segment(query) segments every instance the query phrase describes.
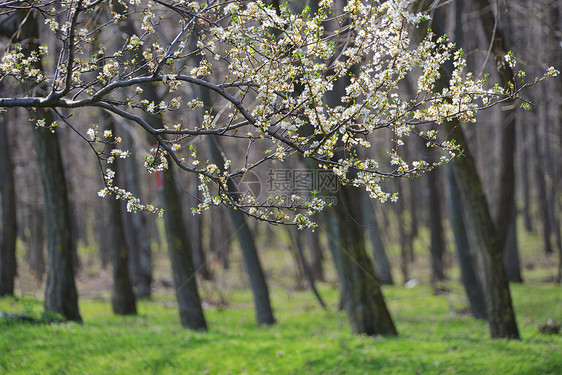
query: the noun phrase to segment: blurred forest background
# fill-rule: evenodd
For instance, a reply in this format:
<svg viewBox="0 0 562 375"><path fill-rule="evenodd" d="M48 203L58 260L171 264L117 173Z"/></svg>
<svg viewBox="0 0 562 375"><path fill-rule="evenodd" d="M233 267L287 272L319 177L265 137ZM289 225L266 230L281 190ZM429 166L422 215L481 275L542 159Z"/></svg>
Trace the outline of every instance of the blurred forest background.
<svg viewBox="0 0 562 375"><path fill-rule="evenodd" d="M514 215L495 214L510 225L504 251L504 263L509 281L519 283L549 283L561 281L562 263L561 213L562 209L562 159L561 155L562 77L556 77L525 91L522 96L532 103L530 110L524 111L517 102L510 107L498 106L480 113L477 124L462 125L469 148L476 161L490 208L506 193L503 189L513 188ZM462 222L462 209L448 165L416 179L396 179L386 182L386 189L400 193L399 202L382 204L366 199L362 201L360 212L340 206L346 225L357 227L358 241L363 241L373 259L379 280L386 284L432 284L437 293L448 291L447 280L459 280L458 254L474 254L470 225ZM250 287L239 250L255 243L269 285L289 291L309 288L316 283L327 282L337 286L337 279L328 249L333 239L326 216L318 216L319 226L314 232L274 226L246 219L243 223L229 216L227 207L215 207L198 215L192 215L190 209L198 204L197 177L176 170L171 184L178 195L177 206L181 207L182 225L190 246L203 300L209 305L228 305L232 289ZM110 299L113 282L112 255L122 244L115 243L116 230L122 231L128 254L128 266L136 297L147 297L173 286L164 219L153 214L127 213L123 204L120 215L111 214L114 198L99 198L96 193L104 186L99 164L90 148L66 125L61 123L56 128L63 160L66 187L71 217L69 231L75 249L74 268L80 297ZM495 38L502 34L502 51L512 51L518 59L517 69L524 69L528 77L540 76L549 66L562 69L562 4L559 0L483 1L444 1L438 9L435 22L465 52L469 70L480 76L489 74L491 82L499 82L496 63L502 59L488 32ZM0 172L2 192L2 277L7 278L16 268L8 253L11 229L15 227L17 270L13 292L18 296L43 297L46 266L46 245L48 240L41 173L28 114L23 110L11 110L0 117ZM121 163L121 186L141 196L143 201L163 207L163 190L171 183L161 182L162 176L144 173L143 159L151 147L143 130L122 120L103 117L98 111L80 110L69 121L84 135L92 123L108 126L113 123L113 132L134 155ZM308 171L297 159L275 164L238 188L259 189L266 195L274 182L296 184L297 171ZM231 155L245 156L245 143L225 140L221 146ZM498 182L510 153L514 163L514 177L507 184ZM428 153L425 145L410 143L408 151L412 155ZM391 145L389 139L380 139L372 148L383 151ZM506 135L506 123L512 121L514 131L512 136ZM203 160L212 158L212 148L208 148ZM182 116L198 116L196 111Z"/></svg>

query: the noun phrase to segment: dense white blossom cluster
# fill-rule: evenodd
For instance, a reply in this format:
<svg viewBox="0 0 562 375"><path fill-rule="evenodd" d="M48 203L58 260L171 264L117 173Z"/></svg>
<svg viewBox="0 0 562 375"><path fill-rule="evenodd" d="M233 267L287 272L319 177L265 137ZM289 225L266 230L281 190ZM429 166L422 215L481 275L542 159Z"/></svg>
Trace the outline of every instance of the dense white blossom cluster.
<svg viewBox="0 0 562 375"><path fill-rule="evenodd" d="M414 176L447 162L461 154L457 144L430 126L455 119L464 122L474 122L477 111L502 101L515 99L525 86L523 72L510 88L486 87L486 78L478 78L467 71L462 51L456 51L447 38L428 33L420 42L412 43L411 31L430 18L426 13L410 13L410 0L365 1L351 0L341 12L333 10L331 1L321 1L317 10L293 11L287 2L276 8L261 1L131 1L118 0L111 6L100 0L68 0L59 2L39 1L33 2L46 31L54 33L58 46L42 45L31 51L16 43L5 48L0 62L0 78L44 85L45 95L0 98L0 108L12 107L93 108L102 109L136 123L153 136L157 144L144 159L148 172L167 170L170 160L186 171L198 174L203 201L193 211L200 212L212 205L227 204L261 220L313 228L310 217L325 207L321 191L287 197L271 195L263 199L248 193L238 194L228 187L233 178L242 178L251 170L272 161L282 162L295 154L308 158L316 168L334 173L341 183L364 187L372 197L384 201L397 199L396 195L383 190L380 183L389 177ZM266 150L263 156L224 161L220 166L200 159L192 143L195 138L210 135L235 139L250 145L262 144ZM442 149L442 157L436 161L406 159L402 151L411 137L424 139L428 147ZM105 172L106 186L99 195L112 194L129 202L128 209L156 211L154 207L141 205L138 199L114 185L112 171ZM94 143L112 139L115 147L109 155L109 161L129 154L118 149L119 138L106 131L101 136L96 126L88 130L88 141ZM393 145L382 159L376 160L372 145L380 134L388 134ZM48 69L42 70L38 62L53 46L62 51ZM157 100L146 97L146 86L155 84L165 87L166 94ZM452 61L452 79L443 87L438 84L444 64ZM182 112L204 111L198 125L183 121ZM161 116L167 124L162 128L153 128L146 116ZM214 107L198 97L199 87L213 94ZM504 62L515 68L515 56L507 54ZM530 84L559 73L551 67L545 75ZM414 88L405 91L406 82L411 82ZM116 41L115 35L124 35L123 41Z"/></svg>

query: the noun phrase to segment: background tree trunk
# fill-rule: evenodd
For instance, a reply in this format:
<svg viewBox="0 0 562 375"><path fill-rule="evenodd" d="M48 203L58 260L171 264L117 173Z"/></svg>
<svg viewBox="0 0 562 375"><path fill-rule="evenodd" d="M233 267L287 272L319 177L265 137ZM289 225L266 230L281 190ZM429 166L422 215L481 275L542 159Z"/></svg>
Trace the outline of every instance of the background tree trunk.
<svg viewBox="0 0 562 375"><path fill-rule="evenodd" d="M511 218L509 218L510 224L506 236L507 236L504 247L503 262L506 272L506 276L510 282L522 283L523 281L520 262L517 239L516 218L516 210L514 206L511 213ZM513 204L515 207L515 200Z"/></svg>
<svg viewBox="0 0 562 375"><path fill-rule="evenodd" d="M463 216L464 209L459 190L455 180L450 166L447 166L448 205L449 217L452 230L454 235L462 281L469 301L472 313L476 319L487 319L487 311L484 294L481 283L475 271L475 260L472 255Z"/></svg>
<svg viewBox="0 0 562 375"><path fill-rule="evenodd" d="M137 313L136 300L131 281L129 266L129 249L125 238L124 219L122 215L123 207L122 201L113 196L109 196L109 220L111 231L111 255L113 270L113 285L112 306L114 314L123 315L133 315ZM120 174L120 168L122 161L116 159L110 166L115 173L116 179ZM115 135L115 125L112 119L108 115L104 115L108 129Z"/></svg>
<svg viewBox="0 0 562 375"><path fill-rule="evenodd" d="M380 283L375 273L372 261L367 255L364 244L362 229L356 222L361 222L361 197L356 188L340 185L337 204L325 210L325 228L331 252L339 278L341 301L350 321L352 330L355 334L380 335L397 335L397 331L388 310L380 288Z"/></svg>
<svg viewBox="0 0 562 375"><path fill-rule="evenodd" d="M433 284L445 280L444 270L443 257L445 251L445 246L444 231L442 223L441 203L442 195L440 191L440 172L436 169L428 173L427 178L429 194L429 222L431 242L430 245L431 271L432 269L431 278Z"/></svg>
<svg viewBox="0 0 562 375"><path fill-rule="evenodd" d="M228 214L230 219L232 230L236 235L238 239L242 253L244 264L249 277L251 287L254 299L256 314L256 318L259 325L267 325L274 324L275 320L271 306L268 287L252 234L243 213L232 208L228 208ZM213 136L207 136L206 142L210 160L220 168L225 162L220 150L220 145L217 138ZM228 184L228 194L230 194L236 199L238 192L233 182L229 179Z"/></svg>
<svg viewBox="0 0 562 375"><path fill-rule="evenodd" d="M47 128L35 128L33 133L40 172L44 193L44 202L47 244L47 277L45 293L45 310L58 313L68 320L81 321L78 305L78 299L74 277L74 250L72 246L70 217L65 175L61 157L57 133L53 133ZM49 112L44 112L45 124L52 123L52 118ZM43 111L38 111L39 116Z"/></svg>
<svg viewBox="0 0 562 375"><path fill-rule="evenodd" d="M382 284L391 285L393 284L391 266L386 253L382 240L374 209L371 200L366 192L361 192L362 205L363 209L364 220L373 249L373 255L375 272Z"/></svg>
<svg viewBox="0 0 562 375"><path fill-rule="evenodd" d="M14 166L11 155L10 146L10 137L8 133L8 128L6 120L6 114L0 117L0 187L2 216L2 222L0 225L0 297L7 295L14 295L14 281L17 274L16 250L17 228L16 202L14 174Z"/></svg>
<svg viewBox="0 0 562 375"><path fill-rule="evenodd" d="M165 225L168 243L169 254L172 267L176 296L178 303L181 323L183 327L201 331L207 330L207 326L202 307L201 299L199 295L196 276L193 264L193 258L190 243L185 228L181 200L178 194L172 168L172 161L169 161L169 169L163 173L163 188L161 192L161 200L163 205Z"/></svg>
<svg viewBox="0 0 562 375"><path fill-rule="evenodd" d="M465 220L470 223L474 231L477 253L478 267L481 277L487 307L488 319L492 338L519 338L519 333L515 317L508 281L506 277L502 261L504 240L496 228L474 160L469 149L459 122L455 121L444 122L447 133L451 138L456 140L465 155L451 162L451 167L458 186L465 210ZM438 9L434 17L432 28L440 35L444 35L443 23ZM451 72L443 69L436 85L436 90L442 89L451 78ZM502 231L507 233L505 226L502 222ZM513 196L509 202L512 203Z"/></svg>
<svg viewBox="0 0 562 375"><path fill-rule="evenodd" d="M135 213L127 213L125 219L129 241L132 245L128 247L134 252L133 270L133 281L139 298L151 296L152 272L152 259L151 240L147 226L146 216L142 211ZM132 129L127 129L123 134L123 143L125 148L131 151L131 155L125 160L126 178L126 182L127 190L137 197L142 197L141 184L141 179L139 175L139 166L135 157L136 151L132 135L131 133Z"/></svg>

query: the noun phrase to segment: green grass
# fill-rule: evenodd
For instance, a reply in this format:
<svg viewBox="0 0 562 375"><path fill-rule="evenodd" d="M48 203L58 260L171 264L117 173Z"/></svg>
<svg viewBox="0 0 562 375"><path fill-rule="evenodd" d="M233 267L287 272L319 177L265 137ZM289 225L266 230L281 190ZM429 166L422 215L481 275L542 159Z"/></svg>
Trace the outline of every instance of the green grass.
<svg viewBox="0 0 562 375"><path fill-rule="evenodd" d="M171 296L159 295L152 301L139 302L139 317L119 317L112 315L109 302L82 299L80 306L85 323L80 325L72 323L45 325L0 322L0 374L294 374L498 374L562 374L562 335L548 336L538 333L537 325L549 318L562 322L562 289L554 285L513 285L513 294L522 336L520 341L490 340L486 323L456 314L455 309L465 306L464 298L455 294L447 296L433 296L430 287L421 286L411 289L398 286L384 288L388 303L400 333L398 338L376 338L352 335L345 315L334 310L337 300L337 291L325 283L321 291L332 307L328 313L320 309L309 292L287 292L278 288L273 289L273 298L278 324L268 327L255 327L250 294L242 290L232 291L230 307L206 308L210 332L198 333L181 328ZM27 298L0 300L0 311L23 312L39 315L42 310L41 300ZM452 291L462 290L456 283L451 282Z"/></svg>

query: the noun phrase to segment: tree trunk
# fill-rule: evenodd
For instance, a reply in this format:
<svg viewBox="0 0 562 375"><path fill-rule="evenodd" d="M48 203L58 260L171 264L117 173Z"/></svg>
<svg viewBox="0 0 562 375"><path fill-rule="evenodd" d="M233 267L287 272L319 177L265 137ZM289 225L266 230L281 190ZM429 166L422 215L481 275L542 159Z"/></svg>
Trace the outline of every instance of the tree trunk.
<svg viewBox="0 0 562 375"><path fill-rule="evenodd" d="M134 260L131 268L135 270L133 273L133 279L138 298L151 297L152 271L152 259L151 240L147 226L146 216L142 211L136 213L127 213L125 221L131 244L129 247L134 254ZM139 166L135 157L136 153L135 147L131 133L132 129L126 129L123 136L124 147L131 151L131 155L126 160L126 182L127 190L137 197L142 197L141 186L141 180L139 174Z"/></svg>
<svg viewBox="0 0 562 375"><path fill-rule="evenodd" d="M506 272L506 276L510 282L523 283L521 272L520 260L517 240L516 219L516 209L513 207L511 215L510 222L504 247L503 262ZM513 203L515 207L515 200Z"/></svg>
<svg viewBox="0 0 562 375"><path fill-rule="evenodd" d="M81 321L78 305L78 298L74 278L74 250L72 246L70 217L65 175L61 157L57 134L45 128L37 128L32 130L34 139L44 193L44 202L47 243L47 277L45 293L45 310L51 312L58 313L68 320ZM52 117L48 111L43 114L46 124L52 123ZM42 111L38 110L38 115L41 116Z"/></svg>
<svg viewBox="0 0 562 375"><path fill-rule="evenodd" d="M203 331L207 330L207 326L202 307L201 299L198 292L197 281L194 268L191 248L185 227L180 196L178 194L172 168L173 161L169 161L170 168L163 173L163 188L161 192L161 199L164 210L164 216L170 260L172 265L173 277L177 300L179 307L180 318L182 326L195 330Z"/></svg>
<svg viewBox="0 0 562 375"><path fill-rule="evenodd" d="M105 270L107 267L107 265L110 261L110 255L109 250L111 246L110 243L110 239L106 232L110 231L107 218L108 216L107 212L109 205L109 200L102 200L99 204L95 205L95 218L94 225L98 240L97 242L98 246L99 257L101 268Z"/></svg>
<svg viewBox="0 0 562 375"><path fill-rule="evenodd" d="M310 252L311 262L311 272L314 280L319 281L325 281L323 263L324 258L319 238L318 231L312 231L310 230L306 232L307 234L307 246ZM317 220L321 218L318 217Z"/></svg>
<svg viewBox="0 0 562 375"><path fill-rule="evenodd" d="M411 236L407 230L404 221L404 203L402 199L399 199L395 207L398 231L400 250L400 267L404 284L410 280L409 267L410 258L412 253L412 245ZM402 190L401 185L402 181L398 180L396 182L396 191L401 197Z"/></svg>
<svg viewBox="0 0 562 375"><path fill-rule="evenodd" d="M0 189L2 214L1 212L2 221L0 228L0 297L7 295L14 295L14 281L17 274L16 249L17 227L16 204L14 172L14 167L11 155L10 146L10 138L8 134L6 115L0 117Z"/></svg>
<svg viewBox="0 0 562 375"><path fill-rule="evenodd" d="M172 266L175 292L179 308L180 319L182 326L196 330L206 330L207 326L203 311L200 297L198 291L197 281L194 274L192 253L188 235L185 230L181 201L176 188L176 183L174 178L170 161L170 168L163 173L163 185L161 193L161 200L165 211L164 216L169 255ZM159 102L160 98L153 84L147 84L143 86L144 91L142 97L150 102ZM134 24L128 20L119 24L119 28L127 35L138 35ZM164 127L162 117L145 115L147 120L157 129ZM120 13L124 10L118 2L111 3L115 12ZM140 48L136 55L137 60L146 62Z"/></svg>
<svg viewBox="0 0 562 375"><path fill-rule="evenodd" d="M308 283L315 297L323 309L327 311L327 307L319 292L316 287L315 279L311 269L304 255L303 246L302 240L300 236L300 232L295 228L289 228L293 232L288 234L295 237L296 251L296 255L298 264L302 267L302 272Z"/></svg>
<svg viewBox="0 0 562 375"><path fill-rule="evenodd" d="M47 128L38 127L32 130L44 195L44 202L47 242L47 276L44 305L46 311L61 314L66 320L81 321L78 305L78 298L74 278L74 252L71 231L70 213L64 167L61 155L58 135ZM18 15L21 21L17 41L23 41L23 52L26 56L33 51L37 53L39 48L38 44L39 38L37 22L35 12L20 11ZM47 126L51 124L53 120L51 112L38 109L29 116L34 119L44 119ZM42 86L27 85L25 89L31 92L41 90ZM42 72L43 68L40 61L33 65Z"/></svg>
<svg viewBox="0 0 562 375"><path fill-rule="evenodd" d="M535 167L534 165L536 187L537 189L537 198L539 206L539 216L542 223L542 231L545 254L552 254L553 250L551 242L551 230L548 209L546 179L546 172L543 165L544 155L540 146L540 140L537 126L532 126L533 140L533 152L535 156ZM544 125L545 119L544 109L539 108L539 123Z"/></svg>
<svg viewBox="0 0 562 375"><path fill-rule="evenodd" d="M436 169L428 173L427 178L429 193L429 222L431 241L430 247L431 263L432 272L431 277L432 283L443 281L445 278L444 272L443 257L445 250L444 232L442 224L441 203L442 195L440 191L440 175L439 170Z"/></svg>
<svg viewBox="0 0 562 375"><path fill-rule="evenodd" d="M341 301L350 321L352 330L355 334L378 335L397 335L397 331L388 310L380 288L380 283L375 273L373 265L365 250L362 228L353 221L361 222L360 217L362 203L356 187L340 186L337 204L325 210L326 233L328 237L329 245L339 278L340 285Z"/></svg>
<svg viewBox="0 0 562 375"><path fill-rule="evenodd" d="M45 223L44 210L40 210L36 205L35 207L30 207L29 228L31 232L29 237L28 252L28 260L30 271L34 274L36 281L42 282L45 271L45 262L44 251L46 239L45 238Z"/></svg>
<svg viewBox="0 0 562 375"><path fill-rule="evenodd" d="M253 237L244 215L241 211L228 207L228 214L230 218L232 229L236 234L239 241L245 267L248 274L254 299L256 314L256 318L259 325L269 325L275 323L270 301L268 288ZM206 140L210 160L220 168L225 162L220 150L220 146L216 137L207 135ZM234 196L235 200L238 193L233 182L229 179L228 184L228 193Z"/></svg>
<svg viewBox="0 0 562 375"><path fill-rule="evenodd" d="M453 173L449 165L446 170L447 171L448 201L448 208L450 223L454 235L462 281L469 301L472 313L476 319L487 319L487 312L484 295L481 283L475 271L475 260L472 255L463 216L464 210L460 195L459 189L454 178Z"/></svg>
<svg viewBox="0 0 562 375"><path fill-rule="evenodd" d="M304 258L299 256L300 253L303 253L302 246L303 248L301 232L297 228L291 227L287 227L287 232L289 239L289 249L293 257L295 266L294 268L295 274L295 286L297 290L302 290L306 288L306 279L305 279L308 275L305 274Z"/></svg>
<svg viewBox="0 0 562 375"><path fill-rule="evenodd" d="M477 257L480 271L482 275L483 285L491 334L492 338L520 338L515 317L508 281L506 277L502 261L503 255L503 248L490 213L481 182L476 170L476 166L465 141L460 125L454 121L446 123L446 131L458 142L465 155L451 163L452 170L457 181L465 210L465 220L471 221L474 229L478 246L477 251Z"/></svg>
<svg viewBox="0 0 562 375"><path fill-rule="evenodd" d="M109 221L111 229L111 255L113 270L113 287L112 306L114 314L123 315L133 315L137 313L136 304L136 299L132 285L129 268L129 249L126 242L124 226L124 219L122 215L123 207L122 201L113 196L109 197ZM116 159L111 166L117 177L120 173L121 160ZM105 119L108 124L107 128L115 135L115 126L111 118L107 115Z"/></svg>
<svg viewBox="0 0 562 375"><path fill-rule="evenodd" d="M363 209L363 214L365 219L365 223L373 249L373 255L375 272L380 281L383 285L392 285L393 281L390 262L389 261L382 240L381 235L371 200L366 192L361 192L362 205Z"/></svg>
<svg viewBox="0 0 562 375"><path fill-rule="evenodd" d="M505 223L501 222L500 232L496 227L490 211L480 178L478 174L475 161L470 152L461 127L457 120L445 122L446 131L450 138L456 140L465 155L451 162L451 166L465 209L465 220L469 221L474 229L475 241L477 245L477 258L484 291L491 334L492 338L519 338L519 334L512 303L509 285L502 262L504 237L507 232ZM451 77L451 72L443 70L436 86L437 91L446 86ZM442 22L438 22L438 14L435 15L433 24L433 28L439 36L444 34ZM501 197L502 203L497 207L502 207L503 212L509 212L511 207L504 209L505 198ZM490 23L483 19L483 24L487 27ZM510 206L514 197L511 197Z"/></svg>
<svg viewBox="0 0 562 375"><path fill-rule="evenodd" d="M529 133L522 122L519 127L519 134L518 138L523 141L518 143L519 152L516 153L520 155L519 162L519 168L516 169L520 174L520 184L523 203L523 213L524 225L527 232L531 233L534 229L531 217L531 203L530 194L531 196L530 187L530 164L529 160L530 156L529 148L530 148L528 136ZM528 114L520 116L524 121L528 118Z"/></svg>
<svg viewBox="0 0 562 375"><path fill-rule="evenodd" d="M197 273L205 280L213 280L213 275L207 264L207 257L205 253L202 239L203 235L202 230L202 219L201 215L193 215L189 213L187 214L190 216L184 215L187 226L186 230L190 233L191 243L192 245L194 266Z"/></svg>

